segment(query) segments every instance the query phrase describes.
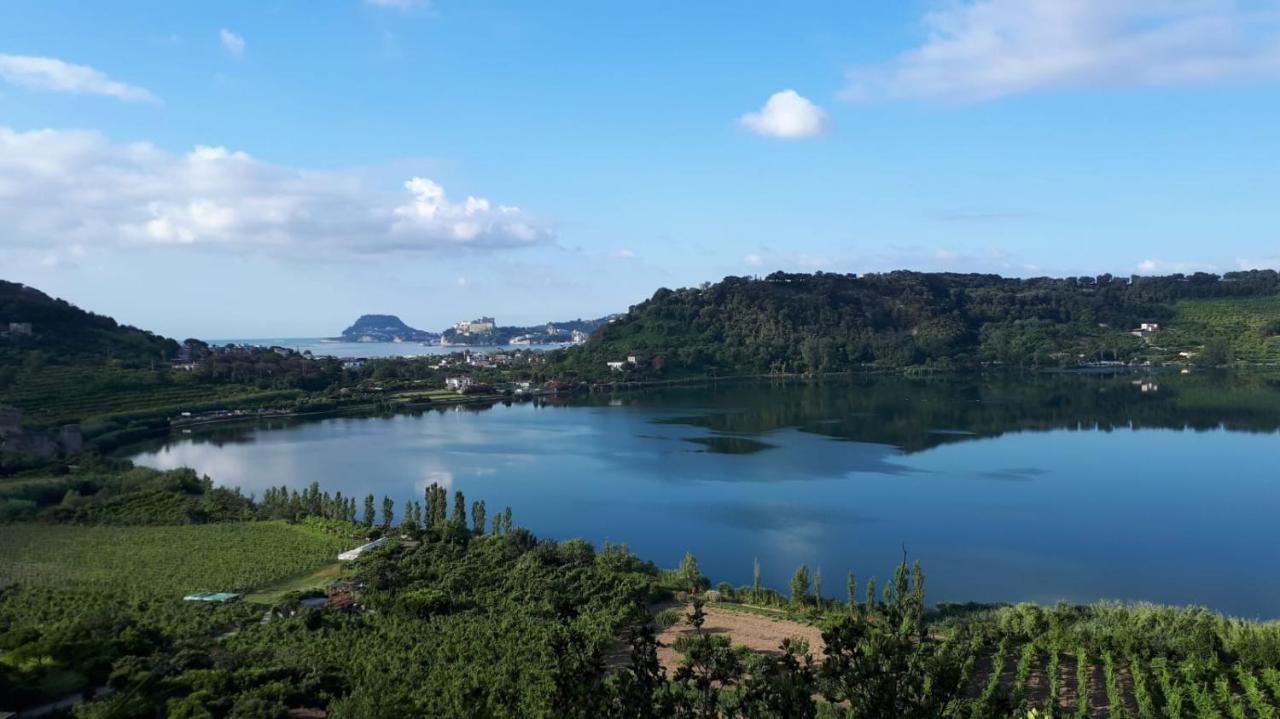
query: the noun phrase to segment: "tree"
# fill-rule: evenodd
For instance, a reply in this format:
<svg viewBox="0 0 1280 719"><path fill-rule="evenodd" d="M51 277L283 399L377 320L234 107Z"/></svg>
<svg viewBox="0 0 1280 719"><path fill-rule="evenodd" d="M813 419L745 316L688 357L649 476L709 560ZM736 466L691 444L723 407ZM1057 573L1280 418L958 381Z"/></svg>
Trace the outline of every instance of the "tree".
<svg viewBox="0 0 1280 719"><path fill-rule="evenodd" d="M696 596L691 599L691 610L686 619L687 623L694 628L696 633L701 633L701 629L705 622L706 618L706 614L704 610L704 602L702 598Z"/></svg>
<svg viewBox="0 0 1280 719"><path fill-rule="evenodd" d="M857 583L855 574L849 571L847 579L847 586L848 608L851 613L857 609Z"/></svg>
<svg viewBox="0 0 1280 719"><path fill-rule="evenodd" d="M820 611L822 607L822 571L820 566L815 569L813 580L815 603L816 608Z"/></svg>
<svg viewBox="0 0 1280 719"><path fill-rule="evenodd" d="M791 602L798 608L805 605L809 593L810 585L810 575L807 565L801 564L797 569L790 581Z"/></svg>
<svg viewBox="0 0 1280 719"><path fill-rule="evenodd" d="M455 490L454 497L453 512L452 519L457 522L465 526L466 522L466 507L464 495L461 490Z"/></svg>
<svg viewBox="0 0 1280 719"><path fill-rule="evenodd" d="M690 593L695 594L710 586L710 582L701 572L695 557L691 552L687 552L677 569L676 577L681 586L685 588Z"/></svg>
<svg viewBox="0 0 1280 719"><path fill-rule="evenodd" d="M753 578L752 582L753 598L754 601L759 601L759 598L761 590L761 567L758 558L753 558Z"/></svg>
<svg viewBox="0 0 1280 719"><path fill-rule="evenodd" d="M628 666L616 675L613 705L608 715L622 719L661 719L675 715L671 694L660 691L667 685L667 676L658 659L657 652L659 644L654 633L650 617L646 613L644 617L637 617L628 623L625 633L630 649L630 661Z"/></svg>
<svg viewBox="0 0 1280 719"><path fill-rule="evenodd" d="M894 599L881 607L882 621L863 614L847 615L840 623L824 632L824 659L819 670L819 686L824 698L833 703L847 702L853 716L923 719L948 715L952 703L960 698L962 687L962 658L966 648L961 640L944 643L927 641L922 625L910 620L917 612L922 613L923 595L920 591L897 591L888 587L886 593ZM907 576L905 560L896 575Z"/></svg>
<svg viewBox="0 0 1280 719"><path fill-rule="evenodd" d="M868 581L866 589L865 609L869 613L875 611L875 593L876 581L875 577L871 577Z"/></svg>
<svg viewBox="0 0 1280 719"><path fill-rule="evenodd" d="M492 520L491 534L496 535L502 534L502 524L503 514L496 514Z"/></svg>
<svg viewBox="0 0 1280 719"><path fill-rule="evenodd" d="M510 506L504 507L503 516L503 533L505 534L510 532L512 528L512 510Z"/></svg>
<svg viewBox="0 0 1280 719"><path fill-rule="evenodd" d="M388 497L384 495L382 502L382 527L384 531L390 529L394 512L394 502Z"/></svg>
<svg viewBox="0 0 1280 719"><path fill-rule="evenodd" d="M402 518L400 526L401 533L407 535L416 532L418 526L413 514L413 504L407 502L402 513Z"/></svg>
<svg viewBox="0 0 1280 719"><path fill-rule="evenodd" d="M486 512L484 500L479 500L472 503L472 517L473 531L477 534L483 534L485 530L485 526Z"/></svg>
<svg viewBox="0 0 1280 719"><path fill-rule="evenodd" d="M818 715L814 697L817 690L815 665L805 643L786 639L780 645L781 656L763 656L742 684L740 705L745 719L812 719Z"/></svg>

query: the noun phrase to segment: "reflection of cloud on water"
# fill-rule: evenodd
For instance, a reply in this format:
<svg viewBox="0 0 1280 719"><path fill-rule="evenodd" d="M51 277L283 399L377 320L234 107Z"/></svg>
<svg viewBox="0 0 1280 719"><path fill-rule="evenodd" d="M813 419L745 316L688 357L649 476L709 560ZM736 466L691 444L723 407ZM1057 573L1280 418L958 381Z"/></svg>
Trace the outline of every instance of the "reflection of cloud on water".
<svg viewBox="0 0 1280 719"><path fill-rule="evenodd" d="M804 480L845 479L859 473L897 476L916 473L916 469L894 461L903 455L901 451L889 445L850 441L833 442L827 437L793 429L773 431L759 435L760 440L740 438L752 443L760 441L768 450L741 453L689 451L681 446L653 441L660 438L696 442L706 441L706 435L694 427L683 433L672 424L673 436L659 437L651 434L614 436L610 439L611 451L602 456L610 461L623 464L627 473L667 482L702 481L713 482L775 482L787 480Z"/></svg>
<svg viewBox="0 0 1280 719"><path fill-rule="evenodd" d="M841 508L831 506L797 503L760 502L711 505L681 508L684 512L695 515L699 520L714 522L735 528L753 531L777 531L786 533L802 527L843 527L872 523L876 519Z"/></svg>

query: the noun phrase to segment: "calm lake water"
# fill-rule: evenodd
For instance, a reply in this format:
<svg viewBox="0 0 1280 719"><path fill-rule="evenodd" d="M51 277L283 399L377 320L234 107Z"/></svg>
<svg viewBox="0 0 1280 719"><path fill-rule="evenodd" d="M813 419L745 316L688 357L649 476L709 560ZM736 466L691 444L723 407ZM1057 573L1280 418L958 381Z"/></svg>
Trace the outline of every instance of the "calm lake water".
<svg viewBox="0 0 1280 719"><path fill-rule="evenodd" d="M1280 381L1274 377L1165 376L869 377L806 383L736 383L488 407L230 428L176 437L134 456L138 463L164 468L191 466L220 482L259 493L269 485L302 488L314 479L331 492L418 500L433 480L487 503L490 515L510 504L517 523L544 537L618 541L664 566L674 566L688 549L712 579L749 584L753 557L760 560L767 583L781 589L799 563L822 569L824 595L844 596L846 574L877 575L882 587L904 548L925 566L929 601L1086 601L1105 598L1205 605L1240 616L1280 617Z"/></svg>
<svg viewBox="0 0 1280 719"><path fill-rule="evenodd" d="M563 348L565 345L499 345L453 346L425 345L419 342L339 342L327 341L321 338L259 338L255 339L228 339L208 340L209 344L220 345L234 344L270 347L275 346L285 347L300 352L309 351L315 356L327 356L341 358L372 358L429 356L449 354L466 350L485 353L499 351L526 350L530 349L544 351Z"/></svg>

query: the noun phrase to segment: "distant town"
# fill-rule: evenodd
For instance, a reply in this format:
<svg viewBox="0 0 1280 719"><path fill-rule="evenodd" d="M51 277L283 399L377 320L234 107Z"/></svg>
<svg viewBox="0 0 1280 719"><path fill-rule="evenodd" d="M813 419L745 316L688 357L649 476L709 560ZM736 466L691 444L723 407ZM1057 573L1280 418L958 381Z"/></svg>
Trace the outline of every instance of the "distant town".
<svg viewBox="0 0 1280 719"><path fill-rule="evenodd" d="M493 316L482 316L476 319L458 321L452 326L438 333L417 329L406 324L397 315L362 315L339 336L328 341L373 343L384 342L400 343L411 342L431 346L474 346L533 345L548 344L575 345L584 343L597 328L616 319L619 314L590 320L577 319L530 326L500 326Z"/></svg>

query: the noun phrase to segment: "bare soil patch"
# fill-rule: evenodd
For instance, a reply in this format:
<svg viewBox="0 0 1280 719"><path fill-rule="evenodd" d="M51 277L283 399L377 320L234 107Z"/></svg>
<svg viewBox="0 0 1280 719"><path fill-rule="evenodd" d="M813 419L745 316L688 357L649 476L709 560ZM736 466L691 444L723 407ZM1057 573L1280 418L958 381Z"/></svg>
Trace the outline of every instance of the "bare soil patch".
<svg viewBox="0 0 1280 719"><path fill-rule="evenodd" d="M744 646L754 652L771 655L781 655L780 645L785 638L797 638L807 641L810 653L816 658L821 656L824 646L820 630L815 627L797 622L724 609L709 604L704 607L706 619L702 629L703 633L726 634L734 646ZM680 666L681 655L670 647L679 636L694 632L687 624L677 624L658 633L658 641L663 645L658 650L659 661L669 672Z"/></svg>

